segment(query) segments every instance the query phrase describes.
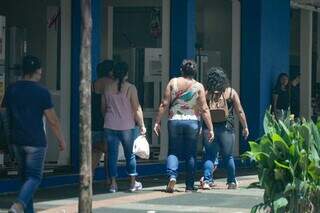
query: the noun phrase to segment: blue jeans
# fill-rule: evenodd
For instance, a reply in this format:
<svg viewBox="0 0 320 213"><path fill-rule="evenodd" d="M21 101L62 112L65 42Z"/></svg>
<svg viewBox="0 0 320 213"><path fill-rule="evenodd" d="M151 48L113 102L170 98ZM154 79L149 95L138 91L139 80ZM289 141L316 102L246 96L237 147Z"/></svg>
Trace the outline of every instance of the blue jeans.
<svg viewBox="0 0 320 213"><path fill-rule="evenodd" d="M223 123L218 125L214 125L215 138L213 142L209 143L208 138L206 137L208 133L208 129L204 129L203 132L204 136L203 137L203 143L205 148L204 161L204 181L210 183L208 182L213 182L213 177L212 170L218 153L220 153L222 157L225 166L227 170L227 183L236 182L235 175L235 165L233 156L233 152L235 140L234 130L227 128Z"/></svg>
<svg viewBox="0 0 320 213"><path fill-rule="evenodd" d="M168 120L169 143L169 147L167 161L167 171L168 177L176 179L178 175L179 159L180 158L184 159L186 163L186 188L191 190L194 186L194 183L196 167L196 159L197 145L200 127L199 129L199 121L195 120Z"/></svg>
<svg viewBox="0 0 320 213"><path fill-rule="evenodd" d="M100 143L104 141L104 132L102 131L92 131L92 144Z"/></svg>
<svg viewBox="0 0 320 213"><path fill-rule="evenodd" d="M33 200L33 196L41 182L43 173L44 162L47 148L45 147L41 147L23 146L15 145L13 146L16 158L18 163L19 173L23 183L19 193L17 201L22 204L26 213L34 213Z"/></svg>
<svg viewBox="0 0 320 213"><path fill-rule="evenodd" d="M115 178L118 174L117 169L118 154L119 148L119 143L121 142L124 152L126 160L126 164L127 172L129 176L137 176L136 167L136 158L133 152L134 133L134 129L126 130L120 131L122 130L117 130L105 129L105 136L108 146L108 164L109 174L111 178Z"/></svg>

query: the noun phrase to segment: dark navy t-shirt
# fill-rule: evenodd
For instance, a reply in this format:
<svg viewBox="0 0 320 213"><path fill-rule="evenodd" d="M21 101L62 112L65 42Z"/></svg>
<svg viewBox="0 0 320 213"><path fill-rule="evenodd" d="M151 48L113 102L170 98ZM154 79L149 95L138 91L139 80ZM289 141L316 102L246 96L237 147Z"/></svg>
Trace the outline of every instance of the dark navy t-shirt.
<svg viewBox="0 0 320 213"><path fill-rule="evenodd" d="M36 82L22 80L24 81L19 81L9 86L6 92L2 103L2 107L7 108L9 113L11 132L12 144L31 146L39 147L43 147L47 146L46 138L44 129L44 125L43 121L44 111L53 107L51 97L49 91Z"/></svg>

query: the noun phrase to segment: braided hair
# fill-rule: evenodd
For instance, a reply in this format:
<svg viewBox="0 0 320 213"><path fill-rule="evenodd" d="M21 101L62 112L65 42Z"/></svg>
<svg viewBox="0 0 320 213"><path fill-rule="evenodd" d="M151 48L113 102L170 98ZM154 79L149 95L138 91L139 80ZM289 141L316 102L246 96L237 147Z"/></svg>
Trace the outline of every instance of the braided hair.
<svg viewBox="0 0 320 213"><path fill-rule="evenodd" d="M222 67L213 67L209 69L207 76L206 88L210 93L219 92L221 93L225 91L229 86L229 81Z"/></svg>
<svg viewBox="0 0 320 213"><path fill-rule="evenodd" d="M197 65L195 61L187 59L184 59L180 67L180 71L182 72L183 77L192 77L192 79L195 75L197 70Z"/></svg>
<svg viewBox="0 0 320 213"><path fill-rule="evenodd" d="M128 65L124 62L120 62L114 65L114 78L118 80L118 92L122 91L121 90L121 87L128 72Z"/></svg>

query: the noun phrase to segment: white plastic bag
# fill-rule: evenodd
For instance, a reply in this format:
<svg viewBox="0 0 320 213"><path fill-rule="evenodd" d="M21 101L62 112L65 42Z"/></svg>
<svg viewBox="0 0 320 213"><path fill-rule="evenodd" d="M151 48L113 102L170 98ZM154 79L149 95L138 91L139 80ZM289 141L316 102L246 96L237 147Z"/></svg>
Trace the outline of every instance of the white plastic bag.
<svg viewBox="0 0 320 213"><path fill-rule="evenodd" d="M150 153L149 143L148 142L145 136L141 135L135 139L133 147L133 153L137 156L143 159L149 159Z"/></svg>

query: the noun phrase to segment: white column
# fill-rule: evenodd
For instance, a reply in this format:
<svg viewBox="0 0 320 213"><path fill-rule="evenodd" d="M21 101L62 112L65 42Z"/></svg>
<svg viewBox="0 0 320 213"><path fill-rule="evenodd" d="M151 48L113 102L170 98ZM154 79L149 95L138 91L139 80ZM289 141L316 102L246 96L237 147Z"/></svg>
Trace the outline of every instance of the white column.
<svg viewBox="0 0 320 213"><path fill-rule="evenodd" d="M63 131L66 141L66 149L64 152L60 153L58 163L61 165L68 165L70 162L70 107L71 93L70 89L71 77L71 0L65 0L61 2L61 50L60 57L61 65L60 63L61 69L61 80L60 113L61 117L60 118L62 131Z"/></svg>
<svg viewBox="0 0 320 213"><path fill-rule="evenodd" d="M166 87L166 85L169 81L169 77L170 57L170 4L170 0L163 0L162 3L162 57L162 87L162 91L164 91ZM162 118L161 127L161 132L160 151L159 160L162 160L166 159L168 148L168 138L167 123L167 119L165 115L163 120Z"/></svg>
<svg viewBox="0 0 320 213"><path fill-rule="evenodd" d="M312 114L311 99L311 95L312 80L311 82L312 74L312 20L312 16L313 12L308 10L301 9L300 32L300 71L301 75L300 92L300 106L301 116L305 117L306 119L310 119Z"/></svg>
<svg viewBox="0 0 320 213"><path fill-rule="evenodd" d="M240 96L240 71L241 49L241 5L240 1L236 0L233 0L232 3L232 69L231 80L232 86L239 94ZM239 119L240 118L236 117L234 122L235 128L236 142L234 150L234 156L239 156Z"/></svg>

